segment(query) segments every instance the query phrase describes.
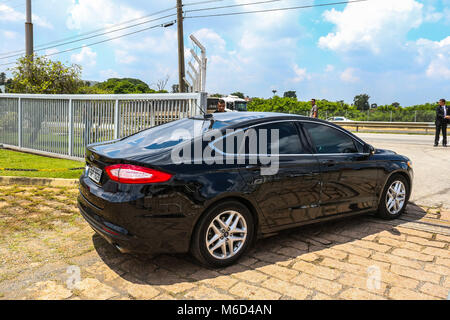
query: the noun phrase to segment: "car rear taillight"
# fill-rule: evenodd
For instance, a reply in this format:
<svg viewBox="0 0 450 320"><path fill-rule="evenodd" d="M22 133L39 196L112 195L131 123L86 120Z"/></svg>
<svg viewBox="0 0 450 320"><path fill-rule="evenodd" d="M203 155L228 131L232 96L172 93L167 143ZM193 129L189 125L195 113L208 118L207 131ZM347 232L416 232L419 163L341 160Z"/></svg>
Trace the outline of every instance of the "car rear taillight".
<svg viewBox="0 0 450 320"><path fill-rule="evenodd" d="M106 167L105 170L110 178L111 180L126 184L143 184L164 182L171 179L172 175L164 172L144 167L136 166L134 165L120 164Z"/></svg>

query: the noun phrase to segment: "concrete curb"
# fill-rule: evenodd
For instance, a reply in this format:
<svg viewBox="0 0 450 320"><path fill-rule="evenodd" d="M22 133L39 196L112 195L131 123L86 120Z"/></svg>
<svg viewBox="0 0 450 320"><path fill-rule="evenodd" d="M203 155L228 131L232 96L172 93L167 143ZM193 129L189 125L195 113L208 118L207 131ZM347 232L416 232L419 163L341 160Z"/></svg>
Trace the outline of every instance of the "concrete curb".
<svg viewBox="0 0 450 320"><path fill-rule="evenodd" d="M5 185L12 185L16 184L21 185L34 185L41 186L62 187L76 187L78 184L78 179L71 179L49 178L34 178L26 177L4 176L0 176L0 184Z"/></svg>

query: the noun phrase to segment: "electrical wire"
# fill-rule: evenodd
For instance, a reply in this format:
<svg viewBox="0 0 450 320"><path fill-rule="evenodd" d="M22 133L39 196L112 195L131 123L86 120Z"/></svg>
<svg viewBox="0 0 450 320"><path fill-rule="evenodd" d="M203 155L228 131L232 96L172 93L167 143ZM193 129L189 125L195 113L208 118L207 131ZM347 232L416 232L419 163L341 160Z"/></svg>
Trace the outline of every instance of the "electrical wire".
<svg viewBox="0 0 450 320"><path fill-rule="evenodd" d="M264 0L266 1L250 2L251 3L238 4L222 6L211 8L202 8L198 9L188 10L184 11L187 13L192 12L204 11L211 10L215 10L228 8L245 6L256 5L270 3L283 1L287 1L285 0Z"/></svg>
<svg viewBox="0 0 450 320"><path fill-rule="evenodd" d="M302 9L317 7L321 7L339 5L371 1L369 0L352 0L350 1L345 1L330 3L319 4L309 5L290 7L280 8L266 9L250 11L235 12L227 13L222 13L205 15L191 16L186 16L185 19L216 17L225 16L240 15L258 13L262 13L271 12L291 10ZM216 7L212 8L204 8L204 10L215 10L218 8Z"/></svg>
<svg viewBox="0 0 450 320"><path fill-rule="evenodd" d="M174 20L142 29L141 29L125 34L111 38L96 42L65 50L45 55L43 56L46 57L51 56L68 52L80 49L87 47L96 45L111 41L128 36L132 35L152 29L159 27L163 27L168 24L177 22L175 21L177 20ZM0 66L11 65L17 63L15 62L12 62L8 63L0 64Z"/></svg>
<svg viewBox="0 0 450 320"><path fill-rule="evenodd" d="M126 21L103 28L101 28L84 33L78 35L65 38L45 43L35 46L36 49L40 49L45 46L55 44L74 39L107 30L133 22L160 14L170 11L177 7L172 7L156 12L137 18ZM6 58L5 55L20 53L22 54L25 53L24 49L20 50L12 51L8 52L0 53L0 59ZM166 17L161 17L162 19ZM130 26L130 28L132 27L134 26ZM145 23L140 23L143 24ZM139 25L141 24L136 24Z"/></svg>
<svg viewBox="0 0 450 320"><path fill-rule="evenodd" d="M116 32L124 30L145 24L159 20L171 17L177 15L175 14L171 14L166 16L157 18L155 19L149 20L136 24L130 26L124 27L106 32L90 36L59 44L34 50L35 52L39 52L45 50L51 49L66 45L94 38ZM24 53L17 53L19 54L15 54L7 56L0 57L0 60L18 56L20 56Z"/></svg>

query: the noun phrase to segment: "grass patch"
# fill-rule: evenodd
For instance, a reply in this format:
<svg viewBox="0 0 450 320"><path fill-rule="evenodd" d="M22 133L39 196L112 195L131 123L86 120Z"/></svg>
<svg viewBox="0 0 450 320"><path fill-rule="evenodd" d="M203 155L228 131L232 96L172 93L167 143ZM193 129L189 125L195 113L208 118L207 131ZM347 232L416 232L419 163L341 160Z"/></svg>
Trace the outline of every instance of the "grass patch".
<svg viewBox="0 0 450 320"><path fill-rule="evenodd" d="M0 175L3 176L39 177L44 178L56 178L75 179L80 177L83 171L84 170L64 170L67 169L84 167L84 162L53 158L14 151L2 149L0 149L0 168L26 169L53 170L62 170L60 171L34 171L30 172L20 171L8 171L0 170Z"/></svg>

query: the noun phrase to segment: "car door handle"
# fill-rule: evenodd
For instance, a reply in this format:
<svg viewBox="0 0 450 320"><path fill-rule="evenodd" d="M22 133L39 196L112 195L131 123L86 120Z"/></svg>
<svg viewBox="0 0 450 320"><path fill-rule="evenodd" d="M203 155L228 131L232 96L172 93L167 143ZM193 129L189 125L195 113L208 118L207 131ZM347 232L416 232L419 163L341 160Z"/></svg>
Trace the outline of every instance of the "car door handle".
<svg viewBox="0 0 450 320"><path fill-rule="evenodd" d="M247 169L251 170L254 169L269 168L271 167L268 165L247 165L246 168Z"/></svg>
<svg viewBox="0 0 450 320"><path fill-rule="evenodd" d="M332 166L336 164L336 161L334 160L324 160L320 162L322 163L320 164L328 166Z"/></svg>

